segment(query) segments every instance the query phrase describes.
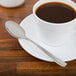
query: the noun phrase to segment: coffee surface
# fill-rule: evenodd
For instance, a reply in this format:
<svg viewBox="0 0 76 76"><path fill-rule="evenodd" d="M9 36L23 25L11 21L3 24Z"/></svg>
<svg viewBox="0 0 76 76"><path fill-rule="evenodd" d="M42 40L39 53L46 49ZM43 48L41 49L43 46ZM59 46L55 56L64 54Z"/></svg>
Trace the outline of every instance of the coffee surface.
<svg viewBox="0 0 76 76"><path fill-rule="evenodd" d="M53 3L48 3L44 4L37 8L36 13L37 16L43 20L48 22L57 23L63 23L68 22L76 18L76 11L70 6L69 5L57 2L58 3L55 2L51 2Z"/></svg>

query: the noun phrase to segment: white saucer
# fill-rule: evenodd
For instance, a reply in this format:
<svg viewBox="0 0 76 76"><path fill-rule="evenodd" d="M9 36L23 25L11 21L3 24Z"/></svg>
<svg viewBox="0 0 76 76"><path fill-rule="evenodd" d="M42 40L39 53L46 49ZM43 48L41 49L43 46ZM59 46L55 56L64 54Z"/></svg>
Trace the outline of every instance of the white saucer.
<svg viewBox="0 0 76 76"><path fill-rule="evenodd" d="M37 23L34 19L33 15L32 14L30 15L23 20L20 25L23 27L26 32L27 37L34 41L40 45L45 48L54 55L63 60L64 61L70 61L76 59L76 33L73 34L64 45L57 47L48 46L40 41L39 35L38 32ZM44 52L37 47L33 45L33 44L28 41L24 39L20 39L18 40L23 49L30 54L35 57L42 60L47 61L51 61L52 63L53 60L47 56Z"/></svg>

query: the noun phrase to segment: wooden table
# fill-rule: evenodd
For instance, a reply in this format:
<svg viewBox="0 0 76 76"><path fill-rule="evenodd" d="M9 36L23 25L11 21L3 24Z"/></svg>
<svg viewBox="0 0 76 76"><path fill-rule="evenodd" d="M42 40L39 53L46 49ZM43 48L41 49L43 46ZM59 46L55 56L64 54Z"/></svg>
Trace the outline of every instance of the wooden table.
<svg viewBox="0 0 76 76"><path fill-rule="evenodd" d="M31 14L32 13L32 9L33 5L38 1L36 0L26 0L26 3L20 7L11 9L6 8L2 7L0 7L0 76L76 76L76 60L74 60L66 63L68 63L68 66L64 68L62 68L55 63L51 62L51 63L39 60L30 55L25 51L22 49L17 40L18 39L16 39L9 35L5 29L4 25L7 20L13 20L19 23L27 16Z"/></svg>

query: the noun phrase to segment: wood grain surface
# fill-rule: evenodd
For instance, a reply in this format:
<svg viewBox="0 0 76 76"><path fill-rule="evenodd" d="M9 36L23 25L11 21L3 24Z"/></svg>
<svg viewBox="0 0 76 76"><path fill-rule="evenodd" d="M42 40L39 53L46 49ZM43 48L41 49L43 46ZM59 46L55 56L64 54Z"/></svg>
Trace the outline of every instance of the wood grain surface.
<svg viewBox="0 0 76 76"><path fill-rule="evenodd" d="M23 50L16 39L9 35L5 29L4 25L7 20L12 20L17 22L18 23L19 23L26 17L32 13L32 9L33 5L38 1L36 0L26 0L25 4L24 4L21 6L17 8L5 8L0 6L0 76L76 76L76 60L74 60L66 63L68 63L68 66L64 68L63 68L59 66L55 63L51 62L51 63L39 60L30 55L25 51Z"/></svg>

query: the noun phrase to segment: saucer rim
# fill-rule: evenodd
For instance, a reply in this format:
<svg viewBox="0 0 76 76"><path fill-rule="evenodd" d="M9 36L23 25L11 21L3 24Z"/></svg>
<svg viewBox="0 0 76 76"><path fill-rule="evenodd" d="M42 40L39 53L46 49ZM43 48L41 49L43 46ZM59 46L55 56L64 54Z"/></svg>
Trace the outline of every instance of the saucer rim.
<svg viewBox="0 0 76 76"><path fill-rule="evenodd" d="M35 55L33 55L26 50L28 49L23 48L25 47L21 45L21 39L18 39L18 41L20 45L24 50L25 51L30 55L33 57L37 58L37 59L48 62L55 62L51 59L50 61L48 60L43 59L38 57ZM72 59L64 60L62 61L69 62L75 60L76 58L70 58Z"/></svg>

